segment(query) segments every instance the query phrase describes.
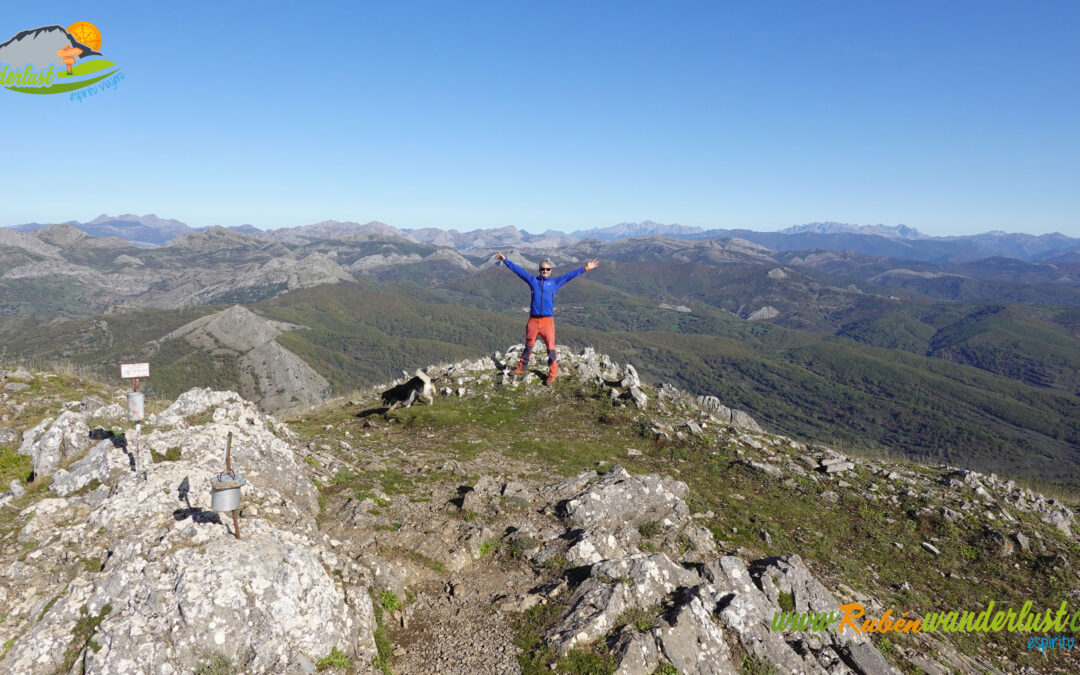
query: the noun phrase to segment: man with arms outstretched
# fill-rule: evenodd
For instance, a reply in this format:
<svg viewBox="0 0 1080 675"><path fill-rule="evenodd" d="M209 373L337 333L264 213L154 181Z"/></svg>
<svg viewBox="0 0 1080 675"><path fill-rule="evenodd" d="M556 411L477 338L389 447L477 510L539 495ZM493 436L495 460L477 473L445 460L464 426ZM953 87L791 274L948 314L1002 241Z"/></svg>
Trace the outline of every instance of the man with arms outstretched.
<svg viewBox="0 0 1080 675"><path fill-rule="evenodd" d="M531 289L530 316L526 331L525 349L515 370L511 371L514 375L523 375L531 357L533 346L538 335L543 339L548 351L549 372L544 385L549 385L554 382L558 372L553 316L555 294L561 286L577 276L598 266L600 260L594 259L587 261L586 265L556 278L551 278L552 262L546 259L539 264L539 274L534 276L508 259L499 251L494 256L529 285Z"/></svg>

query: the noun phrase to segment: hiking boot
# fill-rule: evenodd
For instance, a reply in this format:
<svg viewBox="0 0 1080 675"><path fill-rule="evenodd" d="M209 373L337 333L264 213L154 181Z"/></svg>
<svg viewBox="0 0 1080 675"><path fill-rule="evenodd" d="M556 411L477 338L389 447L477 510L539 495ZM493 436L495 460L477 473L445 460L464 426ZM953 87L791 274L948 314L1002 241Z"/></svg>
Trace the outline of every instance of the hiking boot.
<svg viewBox="0 0 1080 675"><path fill-rule="evenodd" d="M549 369L548 375L544 383L546 386L551 384L555 382L557 376L558 370L558 366L557 361L556 363L552 363Z"/></svg>
<svg viewBox="0 0 1080 675"><path fill-rule="evenodd" d="M524 375L527 371L524 369L525 363L523 360L519 360L519 363L516 369L509 372L513 375Z"/></svg>

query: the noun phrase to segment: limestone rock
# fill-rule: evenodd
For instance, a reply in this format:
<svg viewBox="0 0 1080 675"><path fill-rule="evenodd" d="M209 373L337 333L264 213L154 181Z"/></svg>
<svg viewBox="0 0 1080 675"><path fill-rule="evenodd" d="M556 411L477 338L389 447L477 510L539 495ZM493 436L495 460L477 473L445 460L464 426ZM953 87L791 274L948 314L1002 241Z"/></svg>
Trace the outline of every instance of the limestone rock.
<svg viewBox="0 0 1080 675"><path fill-rule="evenodd" d="M34 381L34 376L29 372L23 368L19 368L14 371L8 372L5 373L5 379L11 381L30 383Z"/></svg>
<svg viewBox="0 0 1080 675"><path fill-rule="evenodd" d="M725 406L715 396L699 396L696 400L701 409L717 417L721 423L735 427L749 430L760 433L764 431L750 415L742 411L731 409Z"/></svg>
<svg viewBox="0 0 1080 675"><path fill-rule="evenodd" d="M626 610L635 608L646 609L658 604L666 595L679 587L692 586L699 582L697 575L673 563L664 553L646 555L639 554L615 560L608 560L593 565L589 571L589 578L581 584L571 599L571 608L549 633L550 643L561 653L565 653L579 643L595 640L616 626L615 621Z"/></svg>
<svg viewBox="0 0 1080 675"><path fill-rule="evenodd" d="M31 456L35 474L39 476L45 476L53 474L64 460L81 455L90 445L89 428L83 415L72 411L65 411L53 422L50 417L26 433L19 453ZM47 429L41 432L47 424Z"/></svg>
<svg viewBox="0 0 1080 675"><path fill-rule="evenodd" d="M1013 534L1013 538L1019 547L1022 552L1028 552L1031 548L1030 542L1029 538L1019 531Z"/></svg>
<svg viewBox="0 0 1080 675"><path fill-rule="evenodd" d="M126 443L122 445L111 440L104 440L99 443L83 458L74 463L66 470L62 469L56 472L50 485L50 490L63 497L91 484L95 480L104 483L117 483L125 474L135 470L135 457L126 447Z"/></svg>
<svg viewBox="0 0 1080 675"><path fill-rule="evenodd" d="M673 523L688 517L688 508L682 500L690 492L684 483L655 475L631 476L620 465L616 465L591 486L567 502L564 512L570 522L581 527L613 533L628 527L636 528L646 522L668 520Z"/></svg>
<svg viewBox="0 0 1080 675"><path fill-rule="evenodd" d="M255 673L299 673L337 647L362 669L374 660L374 614L367 587L356 585L364 572L352 558L337 556L317 534L315 518L319 511L316 492L277 422L232 393L192 390L167 410L164 419L182 423L184 415L207 412L214 421L196 426L158 429L119 448L112 440L102 440L85 457L54 476L52 491L68 496L38 500L19 513L19 541L34 546L32 564L18 562L0 569L0 589L53 585L46 594L32 593L5 601L8 610L31 619L0 662L0 672L54 672L62 667L75 624L95 619L94 650L78 644L77 662L86 673L183 673L217 653ZM209 510L211 480L224 469L224 444L229 431L233 435L232 462L247 480L240 499L245 508L241 540L233 536L231 520ZM73 553L93 564L71 581L49 575L70 565ZM69 411L43 432L27 434L31 447L40 447L53 430L72 428ZM104 484L88 492L79 490L96 478ZM175 456L179 458L155 462L154 454Z"/></svg>

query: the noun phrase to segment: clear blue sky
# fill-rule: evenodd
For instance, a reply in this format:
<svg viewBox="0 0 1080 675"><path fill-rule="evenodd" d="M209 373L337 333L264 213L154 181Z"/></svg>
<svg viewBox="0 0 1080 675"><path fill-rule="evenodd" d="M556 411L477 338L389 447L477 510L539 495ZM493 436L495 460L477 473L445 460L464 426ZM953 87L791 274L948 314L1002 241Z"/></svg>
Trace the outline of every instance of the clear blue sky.
<svg viewBox="0 0 1080 675"><path fill-rule="evenodd" d="M905 224L935 236L1001 230L1080 236L1080 3L1073 1L721 2L326 2L6 3L0 22L0 42L29 27L86 20L100 27L105 56L121 64L125 77L119 88L76 104L63 96L31 96L0 90L4 169L0 177L0 225L91 219L101 213L154 213L194 225L292 226L329 219L463 230L511 225L533 232L597 227L645 219L703 227L772 230L812 221Z"/></svg>

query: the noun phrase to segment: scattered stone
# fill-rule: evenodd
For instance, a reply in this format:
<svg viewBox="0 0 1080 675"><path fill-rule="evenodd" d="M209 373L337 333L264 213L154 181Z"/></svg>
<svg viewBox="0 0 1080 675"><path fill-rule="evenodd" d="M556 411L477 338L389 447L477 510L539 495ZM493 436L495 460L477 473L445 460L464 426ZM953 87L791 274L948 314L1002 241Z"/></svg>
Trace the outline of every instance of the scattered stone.
<svg viewBox="0 0 1080 675"><path fill-rule="evenodd" d="M940 551L934 546L928 542L922 541L921 545L924 549L936 556L940 555Z"/></svg>
<svg viewBox="0 0 1080 675"><path fill-rule="evenodd" d="M1022 552L1027 552L1031 549L1030 540L1021 532L1017 531L1012 535L1015 542Z"/></svg>
<svg viewBox="0 0 1080 675"><path fill-rule="evenodd" d="M948 523L956 523L962 521L964 517L963 514L943 506L941 509L941 515Z"/></svg>
<svg viewBox="0 0 1080 675"><path fill-rule="evenodd" d="M849 461L832 461L827 464L822 464L821 470L826 473L830 474L839 473L852 470L855 468L855 464Z"/></svg>
<svg viewBox="0 0 1080 675"><path fill-rule="evenodd" d="M25 369L20 367L16 370L5 374L5 379L12 381L29 383L34 381L34 376Z"/></svg>
<svg viewBox="0 0 1080 675"><path fill-rule="evenodd" d="M1014 542L997 531L991 531L987 537L994 549L994 553L999 557L1007 557L1012 555L1014 551Z"/></svg>

